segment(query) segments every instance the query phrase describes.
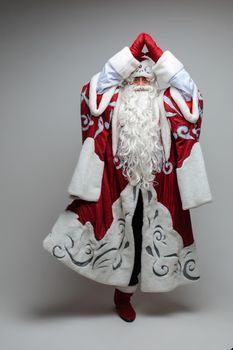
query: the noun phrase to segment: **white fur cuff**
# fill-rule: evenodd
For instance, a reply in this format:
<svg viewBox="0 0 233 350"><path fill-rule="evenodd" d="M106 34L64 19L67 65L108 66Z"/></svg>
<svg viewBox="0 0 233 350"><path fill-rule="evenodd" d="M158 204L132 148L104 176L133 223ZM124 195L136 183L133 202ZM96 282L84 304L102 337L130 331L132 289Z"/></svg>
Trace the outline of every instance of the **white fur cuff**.
<svg viewBox="0 0 233 350"><path fill-rule="evenodd" d="M75 196L88 201L98 201L101 191L103 171L104 169L104 163L95 152L94 139L89 136L83 143L79 159L77 164L69 186L68 188L68 192L71 196Z"/></svg>
<svg viewBox="0 0 233 350"><path fill-rule="evenodd" d="M205 166L204 160L200 144L198 141L193 146L189 157L185 159L181 168L177 168L176 171L178 184L182 203L183 210L198 207L203 204L208 203L212 201L212 196L210 190L207 176Z"/></svg>
<svg viewBox="0 0 233 350"><path fill-rule="evenodd" d="M137 290L138 284L135 285L123 287L121 287L115 286L115 288L116 288L122 292L127 293L133 293Z"/></svg>
<svg viewBox="0 0 233 350"><path fill-rule="evenodd" d="M183 64L169 51L165 51L156 63L152 68L158 79L167 84L168 84L171 78L183 68Z"/></svg>
<svg viewBox="0 0 233 350"><path fill-rule="evenodd" d="M139 62L132 54L129 48L129 47L126 46L112 57L109 60L109 62L113 67L124 79L128 77L140 64L140 60Z"/></svg>
<svg viewBox="0 0 233 350"><path fill-rule="evenodd" d="M113 86L104 93L97 109L97 83L100 73L101 72L99 72L92 77L90 81L89 98L89 106L91 114L95 116L99 116L104 112L106 108L109 104L112 97L115 92L117 86Z"/></svg>

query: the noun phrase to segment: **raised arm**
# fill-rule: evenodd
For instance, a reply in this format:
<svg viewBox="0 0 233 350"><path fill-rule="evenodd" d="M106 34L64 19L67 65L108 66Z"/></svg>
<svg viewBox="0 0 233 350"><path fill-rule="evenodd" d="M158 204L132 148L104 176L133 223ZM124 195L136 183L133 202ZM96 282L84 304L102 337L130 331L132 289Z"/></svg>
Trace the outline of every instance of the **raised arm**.
<svg viewBox="0 0 233 350"><path fill-rule="evenodd" d="M155 43L151 37L146 35L145 41L149 52L149 56L154 60L155 64L152 68L159 81L169 85L162 96L166 116L169 120L172 134L175 140L175 145L177 158L176 171L177 179L183 210L194 208L212 201L212 196L208 180L203 154L199 140L203 114L203 99L195 84L181 62L169 51L163 52Z"/></svg>
<svg viewBox="0 0 233 350"><path fill-rule="evenodd" d="M112 87L121 83L125 79L140 65L140 61L139 61L144 44L144 33L140 33L136 39L130 47L125 47L108 60L105 64L99 76L97 84L97 93L102 94Z"/></svg>
<svg viewBox="0 0 233 350"><path fill-rule="evenodd" d="M158 78L162 80L165 83L179 90L186 101L191 101L194 96L196 91L197 91L197 87L195 83L188 72L184 68L183 64L169 51L164 51L160 48L158 46L149 34L145 34L145 43L149 51L148 56L152 58L155 63L154 71Z"/></svg>

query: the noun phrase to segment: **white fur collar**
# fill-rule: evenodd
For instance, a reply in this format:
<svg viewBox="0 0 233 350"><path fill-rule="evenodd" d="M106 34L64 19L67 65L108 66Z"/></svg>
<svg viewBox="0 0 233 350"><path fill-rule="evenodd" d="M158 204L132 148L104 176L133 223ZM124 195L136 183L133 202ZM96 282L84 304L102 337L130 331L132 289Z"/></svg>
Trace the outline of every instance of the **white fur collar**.
<svg viewBox="0 0 233 350"><path fill-rule="evenodd" d="M192 98L192 112L191 114L184 98L179 90L174 87L171 86L170 89L171 96L177 104L182 113L182 114L186 120L192 123L195 123L197 120L199 116L198 101L198 90L196 86L195 84Z"/></svg>
<svg viewBox="0 0 233 350"><path fill-rule="evenodd" d="M101 115L109 104L110 101L117 87L117 85L112 87L104 93L103 94L101 101L98 108L97 107L97 91L96 93L97 84L100 73L101 72L99 72L92 77L90 81L89 100L89 105L90 111L92 115L97 116Z"/></svg>
<svg viewBox="0 0 233 350"><path fill-rule="evenodd" d="M116 103L113 113L112 120L112 148L113 156L117 155L116 154L118 142L119 134L118 122L117 124L118 118L119 108L121 103L122 95L122 89L119 89L118 97Z"/></svg>
<svg viewBox="0 0 233 350"><path fill-rule="evenodd" d="M170 123L167 118L165 113L163 97L165 90L161 90L158 97L158 101L160 114L160 121L161 131L161 135L164 151L165 157L165 159L167 162L170 156L171 142L171 130Z"/></svg>

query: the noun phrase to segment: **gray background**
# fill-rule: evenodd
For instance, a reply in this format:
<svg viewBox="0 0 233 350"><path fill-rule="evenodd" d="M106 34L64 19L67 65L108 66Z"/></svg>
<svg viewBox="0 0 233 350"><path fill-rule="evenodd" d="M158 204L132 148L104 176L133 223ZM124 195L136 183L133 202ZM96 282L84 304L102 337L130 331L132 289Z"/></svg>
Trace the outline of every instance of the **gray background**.
<svg viewBox="0 0 233 350"><path fill-rule="evenodd" d="M100 1L91 1L14 1L1 2L0 35L1 66L0 70L1 148L1 242L0 246L1 316L1 349L47 349L51 347L58 350L67 348L138 349L144 347L162 349L231 349L233 345L230 329L232 321L232 296L233 288L232 269L233 261L232 246L233 242L232 227L232 94L231 90L232 72L233 1L116 1ZM125 46L129 46L141 31L149 32L163 50L168 49L181 60L196 82L204 97L204 116L200 141L203 151L213 199L213 203L191 210L192 219L201 272L201 280L193 286L182 286L169 293L142 293L138 290L132 300L138 312L137 320L129 325L115 315L112 302L113 287L99 284L80 276L52 257L42 248L42 241L49 232L56 219L70 201L67 194L67 188L80 152L81 140L79 109L80 88L96 73L101 70L104 63Z"/></svg>

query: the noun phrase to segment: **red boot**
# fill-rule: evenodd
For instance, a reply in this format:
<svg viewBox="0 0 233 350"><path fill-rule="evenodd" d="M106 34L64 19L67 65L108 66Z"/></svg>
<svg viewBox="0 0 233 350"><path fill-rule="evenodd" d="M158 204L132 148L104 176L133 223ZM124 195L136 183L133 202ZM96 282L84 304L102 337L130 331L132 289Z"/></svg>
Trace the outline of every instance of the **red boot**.
<svg viewBox="0 0 233 350"><path fill-rule="evenodd" d="M136 313L132 306L130 302L130 297L134 294L132 293L126 293L121 291L116 288L115 287L114 300L114 301L116 309L117 312L122 319L128 322L130 322L134 321L136 317Z"/></svg>

